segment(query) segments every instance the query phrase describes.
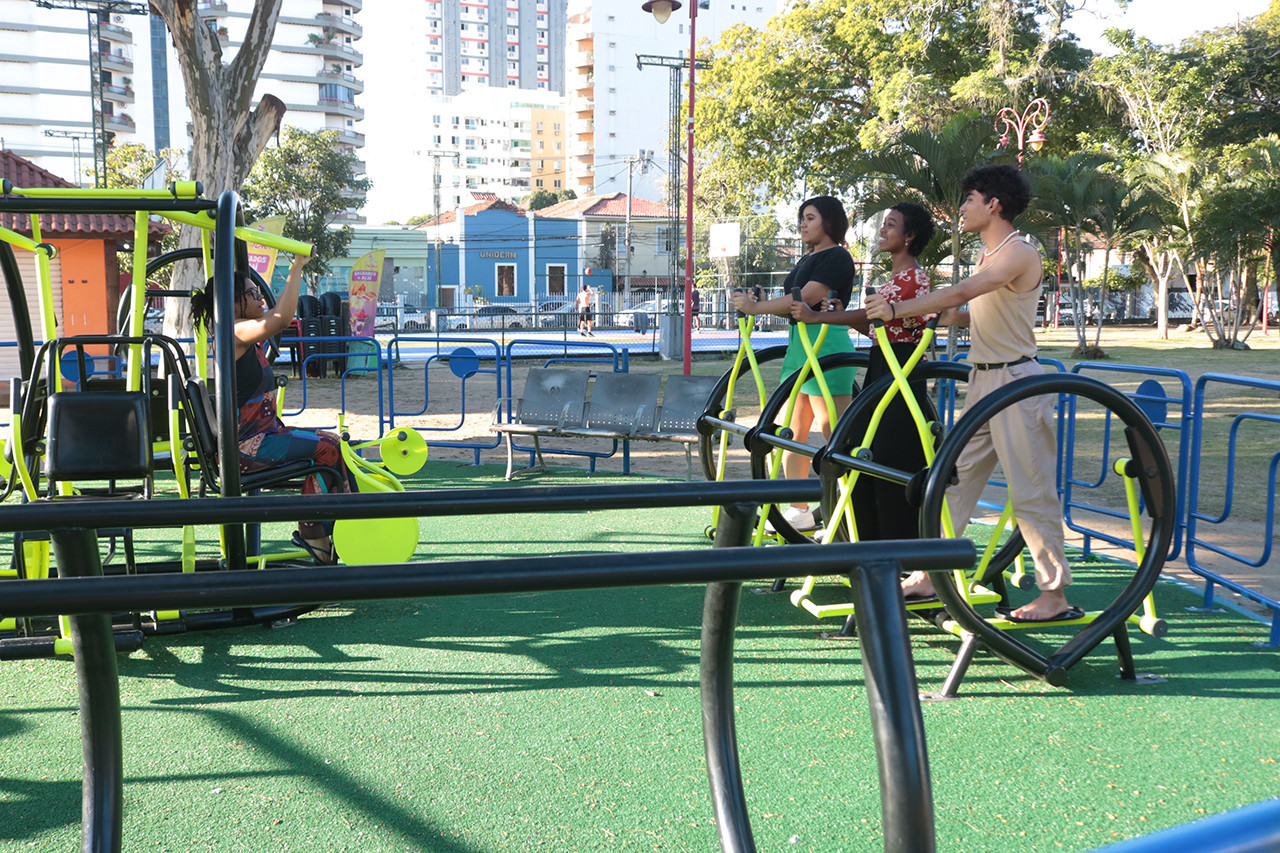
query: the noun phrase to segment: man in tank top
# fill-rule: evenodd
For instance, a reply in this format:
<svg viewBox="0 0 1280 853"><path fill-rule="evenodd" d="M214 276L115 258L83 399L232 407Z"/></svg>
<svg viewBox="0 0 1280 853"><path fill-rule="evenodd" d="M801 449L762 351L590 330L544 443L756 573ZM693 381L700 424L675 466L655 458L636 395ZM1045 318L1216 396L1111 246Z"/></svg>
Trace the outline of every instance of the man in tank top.
<svg viewBox="0 0 1280 853"><path fill-rule="evenodd" d="M976 274L954 285L895 305L874 294L866 299L866 316L888 322L898 317L940 313L942 322L971 327L971 364L966 407L1019 378L1043 372L1037 360L1034 327L1043 274L1041 254L1013 227L1013 220L1028 207L1031 195L1025 176L1009 165L976 167L963 179L962 229L980 235L984 244ZM947 491L947 504L958 534L963 532L998 460L1008 484L1015 517L1033 558L1039 597L1007 614L1015 621L1049 622L1080 617L1082 612L1068 604L1064 588L1072 581L1064 550L1063 522L1056 481L1058 454L1050 396L1038 395L1001 411L982 427L965 448L957 461L958 484ZM929 576L916 572L902 582L908 601L933 596ZM968 302L968 312L955 310Z"/></svg>

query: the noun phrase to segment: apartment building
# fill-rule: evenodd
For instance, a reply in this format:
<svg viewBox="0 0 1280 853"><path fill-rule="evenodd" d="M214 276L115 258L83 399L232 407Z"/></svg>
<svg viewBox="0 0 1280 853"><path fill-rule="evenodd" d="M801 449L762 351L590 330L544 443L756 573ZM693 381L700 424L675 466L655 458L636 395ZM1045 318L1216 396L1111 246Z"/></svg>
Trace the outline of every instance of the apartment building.
<svg viewBox="0 0 1280 853"><path fill-rule="evenodd" d="M48 9L27 0L0 0L0 58L8 71L0 88L0 139L5 147L52 172L85 185L93 185L94 141L100 135L107 145L139 142L154 149L191 147L190 126L181 72L162 18L124 11L145 9L145 4L112 3L113 11L74 9ZM353 17L362 9L362 0L284 0L270 53L258 81L255 100L268 92L287 104L286 124L308 130L335 129L342 145L359 150L366 140L358 127L365 113L356 101L364 86L357 73L364 60L358 46L363 30ZM195 0L196 11L222 42L223 50L232 55L242 39L254 7L253 0ZM363 221L352 211L348 222Z"/></svg>
<svg viewBox="0 0 1280 853"><path fill-rule="evenodd" d="M569 0L567 32L569 111L569 184L580 196L627 191L628 159L634 160L638 149L655 150L660 162L643 174L632 173L632 195L661 199L667 196L670 165L666 156L672 118L670 68L638 65L637 54L687 58L690 45L689 3L698 3L696 32L699 43L715 43L724 31L739 23L762 29L778 10L780 0L689 0L662 25L635 0Z"/></svg>
<svg viewBox="0 0 1280 853"><path fill-rule="evenodd" d="M456 96L429 99L420 109L431 111L417 140L423 147L419 167L429 173L439 168L440 211L469 203L476 193L489 193L507 202L517 202L536 188L559 189L554 182L563 180L563 161L567 138L562 97L552 92L484 87ZM426 204L435 205L434 197Z"/></svg>
<svg viewBox="0 0 1280 853"><path fill-rule="evenodd" d="M539 90L564 94L566 0L425 0L427 81L429 93L435 97L459 95L463 90L485 87Z"/></svg>

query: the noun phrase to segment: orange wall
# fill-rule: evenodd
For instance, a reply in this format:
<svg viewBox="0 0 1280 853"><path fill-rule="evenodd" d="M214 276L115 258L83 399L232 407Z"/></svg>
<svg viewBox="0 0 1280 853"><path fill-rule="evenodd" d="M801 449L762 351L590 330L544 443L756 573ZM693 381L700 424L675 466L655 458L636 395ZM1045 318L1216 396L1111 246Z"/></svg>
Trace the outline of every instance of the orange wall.
<svg viewBox="0 0 1280 853"><path fill-rule="evenodd" d="M115 312L119 297L119 270L114 241L88 240L51 240L59 252L62 280L62 302L59 335L111 334L116 332Z"/></svg>

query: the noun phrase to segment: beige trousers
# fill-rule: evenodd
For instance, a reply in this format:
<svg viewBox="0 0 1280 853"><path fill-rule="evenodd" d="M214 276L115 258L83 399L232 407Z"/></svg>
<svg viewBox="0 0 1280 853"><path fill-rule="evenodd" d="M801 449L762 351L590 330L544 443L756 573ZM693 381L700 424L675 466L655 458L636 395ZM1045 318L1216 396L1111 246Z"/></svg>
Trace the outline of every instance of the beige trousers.
<svg viewBox="0 0 1280 853"><path fill-rule="evenodd" d="M947 490L947 505L958 535L963 534L998 460L1009 488L1015 518L1033 559L1037 586L1042 590L1060 590L1072 581L1064 550L1063 515L1057 491L1056 474L1059 456L1054 426L1053 395L1037 395L1002 410L977 432L962 451L957 462L958 485ZM1043 368L1035 361L987 371L970 370L965 408L1019 378L1043 373Z"/></svg>

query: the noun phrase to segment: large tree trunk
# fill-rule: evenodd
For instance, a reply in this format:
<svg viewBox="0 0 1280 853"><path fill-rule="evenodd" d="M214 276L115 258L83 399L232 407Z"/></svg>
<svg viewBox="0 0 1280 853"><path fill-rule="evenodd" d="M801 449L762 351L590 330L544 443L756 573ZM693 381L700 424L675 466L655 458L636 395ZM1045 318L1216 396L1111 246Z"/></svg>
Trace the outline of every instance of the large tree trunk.
<svg viewBox="0 0 1280 853"><path fill-rule="evenodd" d="M268 94L253 109L252 100L258 76L267 57L283 0L257 0L242 44L232 61L225 64L218 36L200 19L193 0L153 0L151 7L164 19L179 59L193 125L193 144L190 157L191 177L203 184L205 198L217 198L224 190L238 190L279 125L286 109L283 102ZM167 300L165 331L177 337L190 337L189 304L183 300ZM204 286L204 273L197 264L185 263L176 267L170 287L181 290L198 289ZM201 245L199 229L183 227L179 243L183 248Z"/></svg>

